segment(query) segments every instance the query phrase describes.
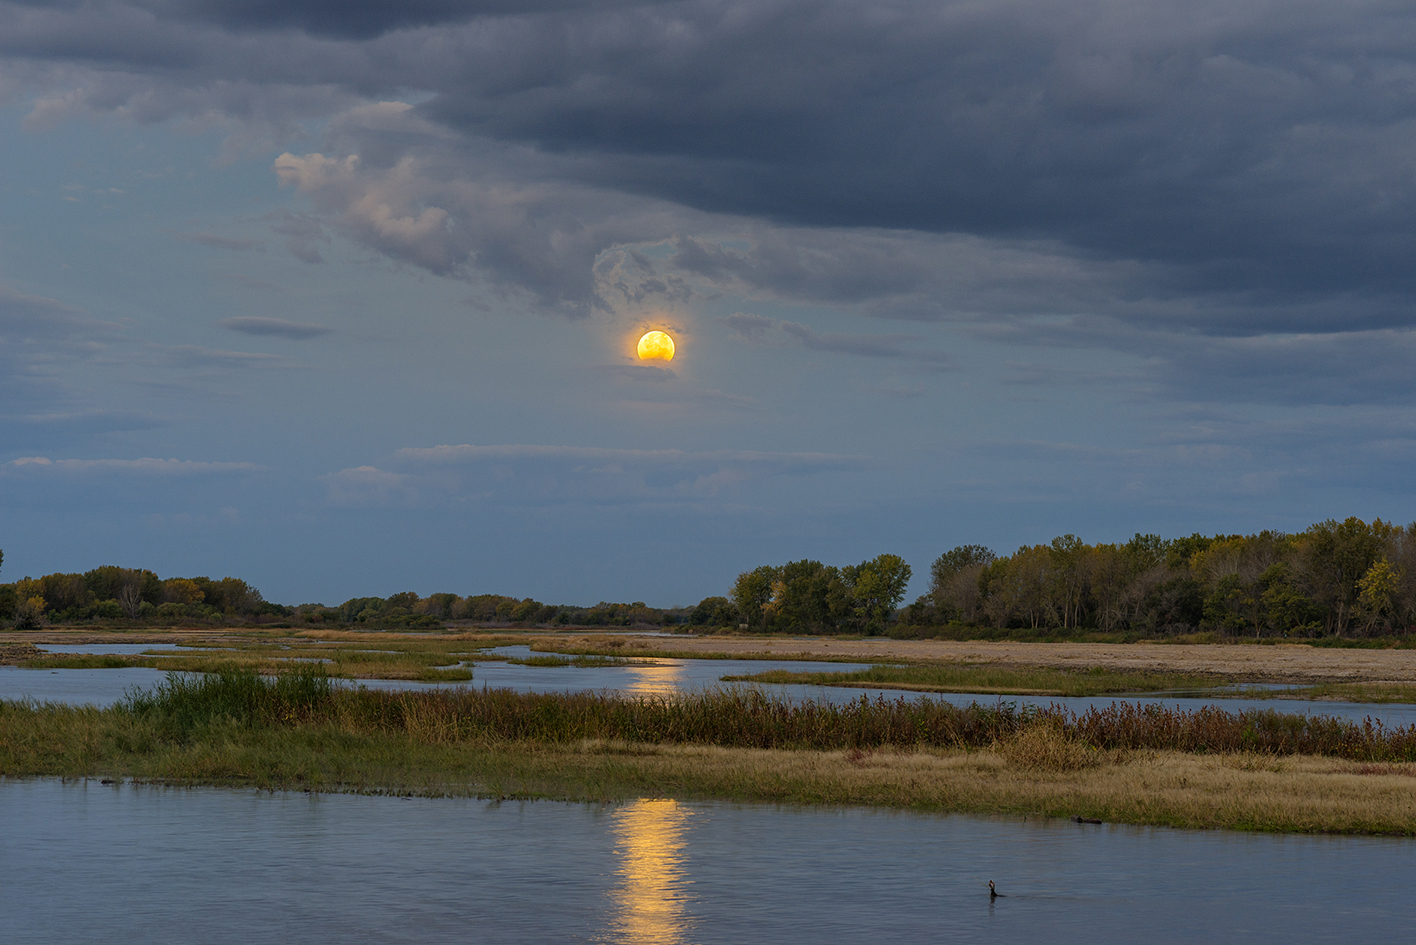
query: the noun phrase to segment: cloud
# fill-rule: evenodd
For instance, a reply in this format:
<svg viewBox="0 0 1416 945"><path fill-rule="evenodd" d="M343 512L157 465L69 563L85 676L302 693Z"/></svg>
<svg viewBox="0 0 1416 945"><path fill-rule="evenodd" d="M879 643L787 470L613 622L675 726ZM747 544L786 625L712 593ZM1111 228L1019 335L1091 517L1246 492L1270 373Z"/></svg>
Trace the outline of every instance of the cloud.
<svg viewBox="0 0 1416 945"><path fill-rule="evenodd" d="M416 503L419 495L417 488L408 484L410 476L365 465L359 467L346 469L320 477L319 481L326 486L328 504L339 507L409 507Z"/></svg>
<svg viewBox="0 0 1416 945"><path fill-rule="evenodd" d="M850 355L891 359L921 364L940 370L953 367L948 353L923 349L919 346L923 339L915 335L867 335L843 333L820 333L800 323L772 319L748 313L737 312L722 319L739 339L754 344L775 344Z"/></svg>
<svg viewBox="0 0 1416 945"><path fill-rule="evenodd" d="M315 244L320 243L328 244L331 240L322 222L308 216L294 213L286 209L266 214L265 218L273 232L286 237L285 245L288 252L301 261L311 265L323 264L325 261Z"/></svg>
<svg viewBox="0 0 1416 945"><path fill-rule="evenodd" d="M0 340L59 340L70 339L76 336L110 332L117 329L117 325L88 318L77 310L51 298L24 294L0 284Z"/></svg>
<svg viewBox="0 0 1416 945"><path fill-rule="evenodd" d="M146 346L161 363L180 368L241 368L283 366L288 362L281 355L214 349L193 345L165 345L149 342Z"/></svg>
<svg viewBox="0 0 1416 945"><path fill-rule="evenodd" d="M332 329L327 327L313 324L292 322L274 318L250 316L238 316L217 320L216 325L230 330L257 336L276 336L299 340L303 340L331 333Z"/></svg>
<svg viewBox="0 0 1416 945"><path fill-rule="evenodd" d="M963 322L1028 345L1049 338L1161 360L1164 387L1258 396L1243 376L1245 351L1292 381L1325 350L1358 351L1371 333L1416 328L1416 185L1408 158L1416 144L1416 88L1407 14L1391 4L1140 2L1119 10L1106 0L957 3L700 0L456 4L442 0L388 6L242 0L118 0L106 4L0 3L0 52L11 79L37 91L28 124L35 129L80 116L229 126L232 152L278 154L273 170L311 209L269 222L297 258L319 264L323 245L338 233L401 264L487 284L530 307L572 315L733 290L795 303L818 303L881 318ZM607 255L656 242L673 250L632 282L595 273ZM888 344L822 333L802 319L796 345L892 358ZM1333 402L1382 401L1388 387L1373 374L1330 385ZM326 128L319 146L302 140L306 123Z"/></svg>
<svg viewBox="0 0 1416 945"><path fill-rule="evenodd" d="M245 473L261 471L266 467L244 462L203 462L172 459L142 458L130 460L114 459L52 459L40 456L18 458L0 467L6 475L54 476L59 475L118 475L142 477L181 477Z"/></svg>
<svg viewBox="0 0 1416 945"><path fill-rule="evenodd" d="M450 502L531 505L589 504L594 505L632 504L718 506L732 502L739 489L747 483L858 471L870 465L866 457L815 453L788 453L733 451L638 450L565 446L464 444L398 450L391 458L392 470L366 465L322 476L330 504L376 506Z"/></svg>

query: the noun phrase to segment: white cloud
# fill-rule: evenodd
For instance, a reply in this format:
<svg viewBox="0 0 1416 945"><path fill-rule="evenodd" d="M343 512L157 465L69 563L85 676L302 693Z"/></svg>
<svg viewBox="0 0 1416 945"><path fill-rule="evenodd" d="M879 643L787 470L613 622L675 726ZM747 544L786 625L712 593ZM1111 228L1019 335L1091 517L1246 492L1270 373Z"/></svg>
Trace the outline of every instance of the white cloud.
<svg viewBox="0 0 1416 945"><path fill-rule="evenodd" d="M405 507L415 504L418 499L418 490L408 484L409 476L366 465L339 471L319 478L327 487L327 500L331 505L349 507L377 507L390 506Z"/></svg>

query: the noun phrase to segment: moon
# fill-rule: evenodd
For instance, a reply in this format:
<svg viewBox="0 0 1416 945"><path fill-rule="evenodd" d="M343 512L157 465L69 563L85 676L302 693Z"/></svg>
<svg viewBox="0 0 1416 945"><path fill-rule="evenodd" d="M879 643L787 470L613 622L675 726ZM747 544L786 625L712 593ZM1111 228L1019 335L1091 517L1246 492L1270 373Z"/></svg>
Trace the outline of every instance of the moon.
<svg viewBox="0 0 1416 945"><path fill-rule="evenodd" d="M663 331L653 330L646 333L639 339L637 347L638 357L642 360L660 359L666 361L671 361L675 354L675 345L672 337Z"/></svg>

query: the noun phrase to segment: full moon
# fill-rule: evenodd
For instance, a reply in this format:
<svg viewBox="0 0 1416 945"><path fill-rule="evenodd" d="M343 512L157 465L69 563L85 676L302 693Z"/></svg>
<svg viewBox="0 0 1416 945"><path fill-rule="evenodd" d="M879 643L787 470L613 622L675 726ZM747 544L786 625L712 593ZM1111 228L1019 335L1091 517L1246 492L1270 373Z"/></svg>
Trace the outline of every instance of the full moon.
<svg viewBox="0 0 1416 945"><path fill-rule="evenodd" d="M638 357L642 360L658 359L669 361L673 359L675 352L675 345L673 340L667 333L657 330L646 332L639 340L637 348Z"/></svg>

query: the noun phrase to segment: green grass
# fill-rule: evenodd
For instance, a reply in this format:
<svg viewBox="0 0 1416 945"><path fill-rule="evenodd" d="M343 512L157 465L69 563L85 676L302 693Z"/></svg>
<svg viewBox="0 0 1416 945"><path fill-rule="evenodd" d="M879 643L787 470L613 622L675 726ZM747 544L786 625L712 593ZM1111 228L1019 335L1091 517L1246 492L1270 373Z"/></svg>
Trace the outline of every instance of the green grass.
<svg viewBox="0 0 1416 945"><path fill-rule="evenodd" d="M1410 684L1356 683L1327 683L1308 687L1299 687L1276 694L1275 698L1296 698L1364 703L1395 704L1416 704L1416 685Z"/></svg>
<svg viewBox="0 0 1416 945"><path fill-rule="evenodd" d="M1181 691L1207 691L1233 686L1232 681L1210 676L1188 674L1116 672L1099 668L1078 672L1042 667L1002 667L990 664L916 664L912 665L879 665L853 672L801 672L778 670L749 675L723 677L724 681L736 681L783 684L810 684L845 687L899 689L922 691L1017 695L1092 696L1123 693L1147 693Z"/></svg>

